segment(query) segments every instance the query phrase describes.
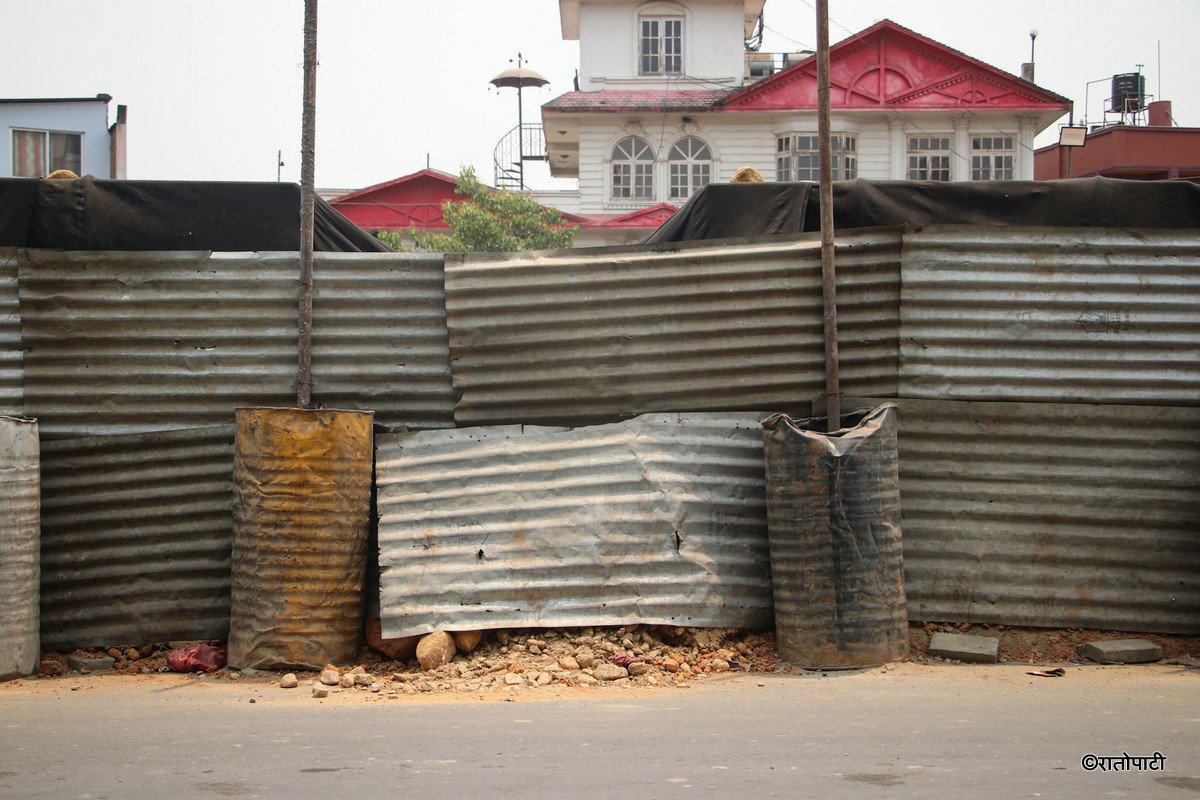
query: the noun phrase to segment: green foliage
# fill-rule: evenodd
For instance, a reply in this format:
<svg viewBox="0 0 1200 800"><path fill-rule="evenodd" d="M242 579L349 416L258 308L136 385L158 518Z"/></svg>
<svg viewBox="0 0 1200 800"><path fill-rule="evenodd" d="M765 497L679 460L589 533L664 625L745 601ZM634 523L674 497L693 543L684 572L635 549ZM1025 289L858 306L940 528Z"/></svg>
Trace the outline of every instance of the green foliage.
<svg viewBox="0 0 1200 800"><path fill-rule="evenodd" d="M443 203L443 216L450 229L450 234L438 234L409 229L415 250L433 252L508 252L568 248L574 243L578 228L566 224L560 211L543 207L530 197L522 194L491 189L479 181L472 168L466 167L458 176L455 193L464 197L464 201ZM379 237L395 249L404 249L397 233L388 238Z"/></svg>

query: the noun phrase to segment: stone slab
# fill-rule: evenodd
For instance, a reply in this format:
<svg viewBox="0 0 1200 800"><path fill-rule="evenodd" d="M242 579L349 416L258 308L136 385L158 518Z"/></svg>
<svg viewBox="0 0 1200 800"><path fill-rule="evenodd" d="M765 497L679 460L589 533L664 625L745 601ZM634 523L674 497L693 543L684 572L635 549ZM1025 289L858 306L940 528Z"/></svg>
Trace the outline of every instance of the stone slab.
<svg viewBox="0 0 1200 800"><path fill-rule="evenodd" d="M115 662L114 658L110 656L94 657L81 657L73 655L67 655L67 664L70 669L76 671L81 671L85 669L94 672L109 670L113 668Z"/></svg>
<svg viewBox="0 0 1200 800"><path fill-rule="evenodd" d="M1109 640L1087 643L1079 647L1079 654L1091 660L1103 663L1146 663L1158 661L1163 658L1162 647L1152 642L1141 639L1122 639L1120 640Z"/></svg>
<svg viewBox="0 0 1200 800"><path fill-rule="evenodd" d="M997 663L999 639L991 637L939 632L932 635L929 647L930 655L953 660L976 663Z"/></svg>

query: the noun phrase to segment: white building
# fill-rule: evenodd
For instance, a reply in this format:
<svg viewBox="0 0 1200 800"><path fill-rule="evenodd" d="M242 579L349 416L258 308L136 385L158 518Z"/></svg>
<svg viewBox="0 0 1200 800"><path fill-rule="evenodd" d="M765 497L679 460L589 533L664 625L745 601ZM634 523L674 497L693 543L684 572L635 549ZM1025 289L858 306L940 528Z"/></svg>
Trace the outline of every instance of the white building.
<svg viewBox="0 0 1200 800"><path fill-rule="evenodd" d="M741 166L756 167L767 180L817 180L816 63L812 53L766 54L746 49L766 0L559 0L563 38L580 40L579 89L555 98L542 108L548 159L554 176L578 178L579 197L570 210L595 219L628 217L638 209L678 207L706 182L727 180ZM831 46L831 96L835 178L900 179L947 181L1033 179L1033 137L1069 110L1069 100L886 20Z"/></svg>
<svg viewBox="0 0 1200 800"><path fill-rule="evenodd" d="M87 175L105 179L126 177L126 107L118 104L116 118L110 125L108 114L110 95L100 94L90 98L0 99L0 132L6 137L0 149L0 177L42 178L58 169L68 169L80 176Z"/></svg>

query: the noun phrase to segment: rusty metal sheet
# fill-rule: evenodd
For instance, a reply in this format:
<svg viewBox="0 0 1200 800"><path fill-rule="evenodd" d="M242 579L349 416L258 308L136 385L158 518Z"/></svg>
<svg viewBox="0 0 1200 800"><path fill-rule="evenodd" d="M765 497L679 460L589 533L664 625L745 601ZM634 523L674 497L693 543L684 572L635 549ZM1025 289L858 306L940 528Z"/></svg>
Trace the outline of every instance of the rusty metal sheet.
<svg viewBox="0 0 1200 800"><path fill-rule="evenodd" d="M329 663L346 664L356 659L363 621L363 591L373 463L373 422L371 412L259 408L237 410L234 468L234 534L230 628L228 643L230 665L242 668L289 668L318 669Z"/></svg>
<svg viewBox="0 0 1200 800"><path fill-rule="evenodd" d="M62 651L79 647L124 645L183 639L225 638L228 630L232 491L233 425L163 432L53 440L43 443L42 634L46 649Z"/></svg>
<svg viewBox="0 0 1200 800"><path fill-rule="evenodd" d="M935 226L907 233L903 241L900 396L927 399L990 400L1200 406L1200 231L1178 231Z"/></svg>
<svg viewBox="0 0 1200 800"><path fill-rule="evenodd" d="M24 413L24 372L18 288L18 263L15 249L0 248L0 414L19 415Z"/></svg>
<svg viewBox="0 0 1200 800"><path fill-rule="evenodd" d="M908 630L903 571L897 432L894 404L884 404L868 411L842 416L840 430L828 433L826 417L798 420L779 414L763 421L768 519L776 634L781 659L806 669L844 669L876 666L908 656Z"/></svg>
<svg viewBox="0 0 1200 800"><path fill-rule="evenodd" d="M454 386L461 395L454 414L459 425L515 423L574 424L609 422L646 412L748 410L779 411L824 389L824 357L819 238L808 236L715 243L708 242L575 251L447 256L446 285ZM898 347L900 231L854 231L839 237L837 253L842 382L847 392L895 395Z"/></svg>
<svg viewBox="0 0 1200 800"><path fill-rule="evenodd" d="M0 416L0 597L4 598L0 605L0 679L37 671L39 660L39 452L38 423L34 420Z"/></svg>
<svg viewBox="0 0 1200 800"><path fill-rule="evenodd" d="M1179 407L944 401L897 399L905 566L909 613L911 619L1200 634L1200 409ZM844 408L875 404L877 400L846 398Z"/></svg>
<svg viewBox="0 0 1200 800"><path fill-rule="evenodd" d="M393 638L432 631L534 626L616 625L633 622L709 626L769 627L772 622L760 418L758 413L647 414L626 422L573 429L507 426L377 436L377 485L383 634Z"/></svg>
<svg viewBox="0 0 1200 800"><path fill-rule="evenodd" d="M25 250L20 266L20 295L25 345L26 403L43 419L44 439L176 429L232 423L234 407L288 405L295 397L298 256L293 253L98 253ZM316 256L313 347L314 403L324 405L378 409L381 422L420 429L452 426L454 396L450 381L440 256L355 253Z"/></svg>

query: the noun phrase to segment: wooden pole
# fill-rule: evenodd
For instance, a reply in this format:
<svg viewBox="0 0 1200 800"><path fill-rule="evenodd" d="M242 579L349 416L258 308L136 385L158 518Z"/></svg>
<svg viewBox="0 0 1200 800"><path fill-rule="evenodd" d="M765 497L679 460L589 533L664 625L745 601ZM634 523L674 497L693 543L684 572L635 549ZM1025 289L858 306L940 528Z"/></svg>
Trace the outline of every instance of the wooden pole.
<svg viewBox="0 0 1200 800"><path fill-rule="evenodd" d="M817 20L818 126L820 167L819 186L823 311L825 351L826 355L826 402L828 422L827 431L835 431L841 427L841 409L839 376L836 289L836 275L834 259L834 225L832 183L832 153L830 107L830 66L828 20L828 0L816 0Z"/></svg>
<svg viewBox="0 0 1200 800"><path fill-rule="evenodd" d="M314 174L315 170L315 132L317 43L317 0L305 0L302 137L301 156L300 247L301 269L299 292L299 322L297 398L298 407L306 409L311 407L312 382L311 370L314 218L315 206Z"/></svg>

